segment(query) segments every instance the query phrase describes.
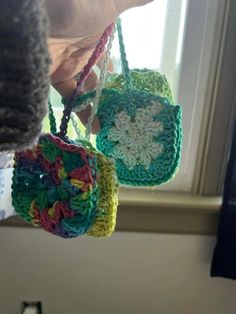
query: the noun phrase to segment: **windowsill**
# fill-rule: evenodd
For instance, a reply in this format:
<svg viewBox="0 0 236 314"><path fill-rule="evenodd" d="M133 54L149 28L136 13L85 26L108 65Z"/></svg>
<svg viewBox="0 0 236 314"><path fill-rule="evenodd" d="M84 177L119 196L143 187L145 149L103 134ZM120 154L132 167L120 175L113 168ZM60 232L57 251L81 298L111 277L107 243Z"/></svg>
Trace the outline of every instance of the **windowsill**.
<svg viewBox="0 0 236 314"><path fill-rule="evenodd" d="M217 234L218 218L222 201L222 197L202 197L189 193L156 191L140 189L141 190L127 189L122 188L120 194L120 202L118 218L118 230L138 232L149 232L191 234Z"/></svg>
<svg viewBox="0 0 236 314"><path fill-rule="evenodd" d="M204 212L214 212L219 210L222 201L222 197L212 197L200 196L196 195L186 192L179 192L159 191L155 189L131 188L121 187L120 190L120 198L119 196L121 206L132 207L144 207L150 209L157 209L164 210L169 209L174 210L179 212L189 210L193 212L198 213L204 210Z"/></svg>
<svg viewBox="0 0 236 314"><path fill-rule="evenodd" d="M120 193L120 203L118 211L117 227L117 231L140 232L166 233L187 234L200 234L209 235L216 234L218 222L218 218L222 199L221 197L203 197L187 193L167 192L150 190L126 188L121 188ZM18 217L12 217L7 220L0 223L0 226L23 227L31 227L31 225L23 221Z"/></svg>

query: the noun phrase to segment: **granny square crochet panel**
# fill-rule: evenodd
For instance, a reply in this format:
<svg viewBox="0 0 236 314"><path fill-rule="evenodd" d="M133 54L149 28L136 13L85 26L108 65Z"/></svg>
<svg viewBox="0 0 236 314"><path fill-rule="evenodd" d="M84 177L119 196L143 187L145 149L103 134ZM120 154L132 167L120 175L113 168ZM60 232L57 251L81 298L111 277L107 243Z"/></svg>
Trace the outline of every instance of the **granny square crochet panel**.
<svg viewBox="0 0 236 314"><path fill-rule="evenodd" d="M97 168L95 156L91 155L83 148L70 142L66 143L59 138L49 134L45 134L40 137L38 145L32 150L16 153L14 174L13 178L12 189L13 204L17 212L19 212L24 219L43 228L47 231L65 237L74 237L87 232L93 223L95 219L98 197L97 174Z"/></svg>
<svg viewBox="0 0 236 314"><path fill-rule="evenodd" d="M116 169L120 183L136 186L153 186L161 184L170 180L174 175L179 164L182 140L181 123L181 108L170 104L167 99L139 90L131 90L124 93L122 91L108 89L103 91L103 95L100 100L100 105L97 114L101 123L101 130L96 139L97 148L107 156L114 158L116 162Z"/></svg>

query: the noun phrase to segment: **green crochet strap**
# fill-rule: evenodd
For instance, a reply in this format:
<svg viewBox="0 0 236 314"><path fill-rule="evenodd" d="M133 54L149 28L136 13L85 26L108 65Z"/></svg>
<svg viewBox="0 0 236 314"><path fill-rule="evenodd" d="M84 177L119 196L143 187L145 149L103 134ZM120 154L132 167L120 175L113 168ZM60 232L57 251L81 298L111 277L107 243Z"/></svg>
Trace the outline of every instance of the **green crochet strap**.
<svg viewBox="0 0 236 314"><path fill-rule="evenodd" d="M125 88L128 89L132 88L132 82L129 67L126 54L124 42L123 36L121 23L121 19L119 17L116 22L118 35L120 51L121 59L122 69L125 79Z"/></svg>
<svg viewBox="0 0 236 314"><path fill-rule="evenodd" d="M93 101L95 97L96 93L97 92L93 90L82 95L79 95L74 99L73 104L73 111L79 112L84 104L88 104L88 103ZM101 97L105 97L107 96L111 97L121 93L121 91L120 91L115 88L104 88L102 91ZM65 104L67 100L64 98L62 98L62 104Z"/></svg>
<svg viewBox="0 0 236 314"><path fill-rule="evenodd" d="M51 133L55 135L57 132L56 120L55 117L52 105L49 99L48 103L49 113L49 117L50 129Z"/></svg>
<svg viewBox="0 0 236 314"><path fill-rule="evenodd" d="M48 103L49 111L49 115L48 113L49 118L50 132L54 135L58 134L57 133L57 129L56 120L52 104L51 103L49 99ZM74 116L74 113L71 113L71 122L74 129L76 133L78 139L80 139L82 138L81 133L76 120Z"/></svg>

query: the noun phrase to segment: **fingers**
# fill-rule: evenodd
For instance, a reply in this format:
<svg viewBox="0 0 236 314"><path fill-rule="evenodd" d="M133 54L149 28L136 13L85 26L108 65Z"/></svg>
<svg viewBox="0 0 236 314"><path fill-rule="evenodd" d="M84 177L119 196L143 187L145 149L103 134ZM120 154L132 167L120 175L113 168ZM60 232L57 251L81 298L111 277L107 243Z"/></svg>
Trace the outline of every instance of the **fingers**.
<svg viewBox="0 0 236 314"><path fill-rule="evenodd" d="M86 42L84 48L78 48L73 44L67 47L65 54L63 54L57 57L54 52L50 53L54 64L51 66L51 80L53 84L61 82L67 81L74 78L77 74L81 72L83 68L86 64L91 56L98 41L99 41L99 37L94 38L94 42L90 46L86 46ZM57 67L55 66L57 62Z"/></svg>
<svg viewBox="0 0 236 314"><path fill-rule="evenodd" d="M76 80L74 79L71 79L57 83L54 83L53 86L59 93L63 98L68 98L68 99L72 96L77 84Z"/></svg>

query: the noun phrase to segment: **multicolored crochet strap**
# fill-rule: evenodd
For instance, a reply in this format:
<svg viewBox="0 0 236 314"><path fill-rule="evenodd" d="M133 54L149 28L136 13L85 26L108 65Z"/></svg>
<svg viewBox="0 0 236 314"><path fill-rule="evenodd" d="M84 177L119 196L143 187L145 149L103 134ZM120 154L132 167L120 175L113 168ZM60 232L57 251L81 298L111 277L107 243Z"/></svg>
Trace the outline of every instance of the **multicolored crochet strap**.
<svg viewBox="0 0 236 314"><path fill-rule="evenodd" d="M13 205L20 216L27 221L53 234L66 238L76 237L85 233L95 236L109 236L113 231L115 226L118 188L114 164L111 160L96 152L88 141L72 141L66 137L67 128L70 117L74 99L81 90L84 82L90 73L93 66L103 52L113 29L112 24L104 33L92 56L80 75L76 90L72 98L66 105L64 110L59 134L56 134L56 125L51 105L49 108L50 124L52 134L41 135L38 145L32 149L15 154L15 164L12 187L12 193Z"/></svg>
<svg viewBox="0 0 236 314"><path fill-rule="evenodd" d="M101 130L96 138L97 148L107 156L115 159L118 178L120 183L135 186L156 186L167 182L173 178L178 168L181 154L182 138L182 112L180 106L174 105L170 88L166 78L159 73L149 70L129 70L128 63L126 56L120 20L118 20L117 25L120 47L123 74L118 76L110 77L105 87L99 95L100 96L97 114L101 124ZM76 99L74 105L77 109L95 98L94 102L98 101L93 91Z"/></svg>

